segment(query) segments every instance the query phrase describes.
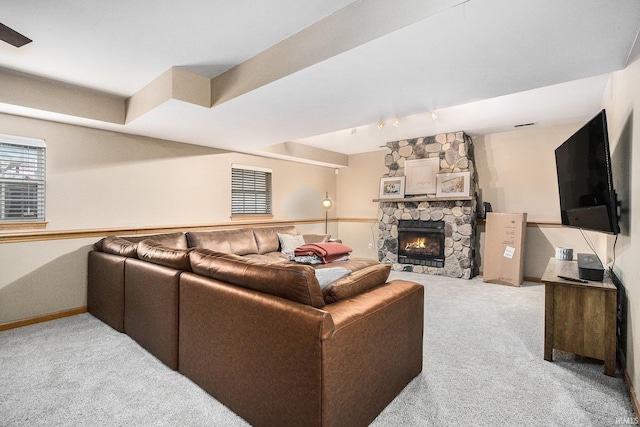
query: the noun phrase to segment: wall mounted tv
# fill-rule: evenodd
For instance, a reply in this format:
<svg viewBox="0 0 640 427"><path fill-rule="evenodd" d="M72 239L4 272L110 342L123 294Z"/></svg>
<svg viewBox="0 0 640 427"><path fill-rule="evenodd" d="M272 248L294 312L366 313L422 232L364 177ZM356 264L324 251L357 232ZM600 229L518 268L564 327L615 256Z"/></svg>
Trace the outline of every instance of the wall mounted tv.
<svg viewBox="0 0 640 427"><path fill-rule="evenodd" d="M616 196L613 186L606 114L604 109L593 118L555 150L556 164L558 180L562 225L613 234L619 234Z"/></svg>

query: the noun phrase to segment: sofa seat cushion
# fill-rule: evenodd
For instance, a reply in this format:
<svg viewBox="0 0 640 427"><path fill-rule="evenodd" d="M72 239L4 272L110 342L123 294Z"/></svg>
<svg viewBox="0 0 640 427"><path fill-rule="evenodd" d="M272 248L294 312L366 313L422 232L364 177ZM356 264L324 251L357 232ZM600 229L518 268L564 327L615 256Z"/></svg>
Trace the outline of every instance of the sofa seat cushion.
<svg viewBox="0 0 640 427"><path fill-rule="evenodd" d="M193 250L190 254L190 259L192 271L197 274L230 283L234 285L273 295L303 304L319 308L325 306L323 294L313 268L308 266L285 263L267 263L232 254L227 254L199 248Z"/></svg>
<svg viewBox="0 0 640 427"><path fill-rule="evenodd" d="M296 235L298 234L295 226L283 226L279 227L266 227L254 228L253 231L259 254L265 254L271 252L276 252L280 250L280 243L278 237L278 233L283 234Z"/></svg>
<svg viewBox="0 0 640 427"><path fill-rule="evenodd" d="M376 264L352 273L329 284L323 289L323 295L326 303L328 304L350 298L374 287L384 284L389 277L391 264Z"/></svg>
<svg viewBox="0 0 640 427"><path fill-rule="evenodd" d="M279 251L275 251L277 252L269 252L259 256L278 259L281 262L290 262L290 258L289 255L284 254Z"/></svg>
<svg viewBox="0 0 640 427"><path fill-rule="evenodd" d="M184 271L191 271L189 256L190 249L176 249L165 246L153 240L143 240L137 244L137 257L141 260L149 262L171 268Z"/></svg>
<svg viewBox="0 0 640 427"><path fill-rule="evenodd" d="M239 255L255 254L259 253L258 248L252 229L248 228L246 229L216 230L216 231L190 232L187 233L188 244L190 248L202 248L224 253L229 253Z"/></svg>

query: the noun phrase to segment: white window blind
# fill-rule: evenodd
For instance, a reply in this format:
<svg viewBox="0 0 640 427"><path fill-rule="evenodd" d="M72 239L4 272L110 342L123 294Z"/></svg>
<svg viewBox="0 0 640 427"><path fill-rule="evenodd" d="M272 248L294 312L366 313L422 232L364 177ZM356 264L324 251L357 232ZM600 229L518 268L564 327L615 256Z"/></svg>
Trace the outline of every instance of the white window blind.
<svg viewBox="0 0 640 427"><path fill-rule="evenodd" d="M0 135L0 222L13 222L44 221L45 203L45 144L44 140L17 137L4 135Z"/></svg>
<svg viewBox="0 0 640 427"><path fill-rule="evenodd" d="M270 169L232 164L232 187L231 191L232 201L232 216L253 215L272 215L272 172Z"/></svg>

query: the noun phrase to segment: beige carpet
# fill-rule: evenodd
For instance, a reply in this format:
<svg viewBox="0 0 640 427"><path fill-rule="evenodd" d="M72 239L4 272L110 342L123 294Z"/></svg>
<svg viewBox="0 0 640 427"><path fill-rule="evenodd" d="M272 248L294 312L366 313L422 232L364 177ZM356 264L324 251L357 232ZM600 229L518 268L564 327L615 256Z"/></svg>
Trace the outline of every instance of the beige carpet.
<svg viewBox="0 0 640 427"><path fill-rule="evenodd" d="M392 273L393 277L419 281L426 286L424 353L424 370L374 421L373 426L594 426L620 425L634 415L620 371L615 379L602 374L603 364L573 360L572 355L556 353L554 363L543 361L544 286L528 283L519 288L483 283L481 279L463 280L408 273ZM125 335L116 332L88 314L67 318L0 333L0 426L242 426L247 424L184 377L164 366Z"/></svg>

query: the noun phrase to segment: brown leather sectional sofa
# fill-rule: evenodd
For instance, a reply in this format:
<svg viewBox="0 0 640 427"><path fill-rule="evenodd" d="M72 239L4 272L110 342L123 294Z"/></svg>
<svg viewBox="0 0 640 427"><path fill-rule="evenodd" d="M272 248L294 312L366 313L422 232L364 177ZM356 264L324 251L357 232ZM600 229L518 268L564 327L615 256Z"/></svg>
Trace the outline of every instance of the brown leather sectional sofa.
<svg viewBox="0 0 640 427"><path fill-rule="evenodd" d="M258 426L367 426L422 369L423 306L424 294L422 285L402 280L387 281L390 266L370 260L354 258L348 261L312 267L295 263L279 252L278 233L297 234L295 227L266 227L229 230L177 233L130 238L109 237L100 241L89 255L88 311L115 329L128 335L169 367L178 370L251 424ZM353 272L321 288L315 270L339 266Z"/></svg>

